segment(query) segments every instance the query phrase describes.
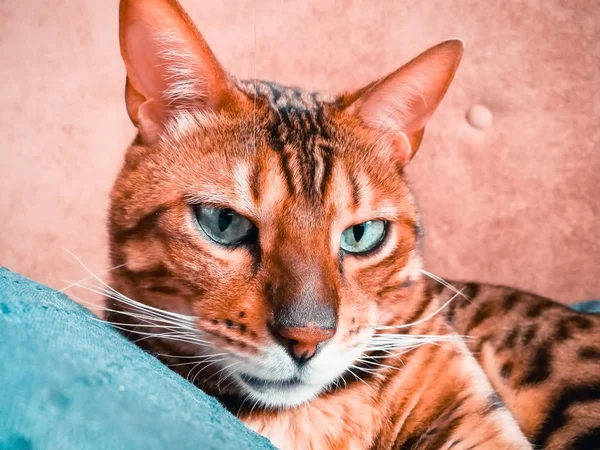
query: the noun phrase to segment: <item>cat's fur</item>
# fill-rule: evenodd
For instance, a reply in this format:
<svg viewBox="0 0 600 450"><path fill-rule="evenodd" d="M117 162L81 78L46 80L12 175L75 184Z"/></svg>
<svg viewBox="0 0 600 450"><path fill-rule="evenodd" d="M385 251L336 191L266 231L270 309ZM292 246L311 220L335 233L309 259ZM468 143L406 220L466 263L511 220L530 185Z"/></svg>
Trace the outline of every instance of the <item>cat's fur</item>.
<svg viewBox="0 0 600 450"><path fill-rule="evenodd" d="M600 319L577 314L555 303L511 290L468 284L461 295L429 284L421 269L419 216L402 170L418 149L426 123L444 95L457 69L464 45L458 39L439 44L385 78L355 92L328 97L261 81L238 81L225 72L176 0L121 0L120 11L121 50L127 70L126 102L129 115L139 132L113 189L109 229L114 270L111 284L120 294L110 298L108 319L133 337L144 335L139 344L224 403L247 424L283 448L314 449L528 449L534 444L550 449L585 448L597 437L600 422L598 356ZM201 233L192 210L197 205L230 208L255 223L256 239L232 248L217 244ZM340 235L346 228L371 220L385 220L389 225L383 242L369 254L353 255L340 250ZM330 332L311 359L295 362L289 349L299 341L283 338L278 323L293 323L293 331Z"/></svg>

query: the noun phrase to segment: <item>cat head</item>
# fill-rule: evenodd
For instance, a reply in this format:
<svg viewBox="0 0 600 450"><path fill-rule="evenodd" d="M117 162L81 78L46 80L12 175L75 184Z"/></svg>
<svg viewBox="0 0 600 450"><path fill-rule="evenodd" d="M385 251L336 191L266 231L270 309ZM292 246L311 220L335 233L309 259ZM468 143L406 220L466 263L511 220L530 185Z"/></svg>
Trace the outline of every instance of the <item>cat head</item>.
<svg viewBox="0 0 600 450"><path fill-rule="evenodd" d="M463 41L451 40L439 44L387 76L356 91L327 96L260 81L239 81L226 72L176 0L122 0L120 7L120 44L127 72L126 103L128 114L138 131L113 190L109 226L113 264L123 266L113 272L113 284L123 295L174 315L193 318L185 339L162 339L161 354L199 355L199 366L208 369L195 377L199 385L212 392L249 397L266 406L289 407L310 400L348 373L367 351L374 350L374 326L407 322L417 308L420 289L419 216L404 175L404 167L417 151L427 122L442 99L456 71L463 49ZM208 380L215 376L229 380L216 387Z"/></svg>

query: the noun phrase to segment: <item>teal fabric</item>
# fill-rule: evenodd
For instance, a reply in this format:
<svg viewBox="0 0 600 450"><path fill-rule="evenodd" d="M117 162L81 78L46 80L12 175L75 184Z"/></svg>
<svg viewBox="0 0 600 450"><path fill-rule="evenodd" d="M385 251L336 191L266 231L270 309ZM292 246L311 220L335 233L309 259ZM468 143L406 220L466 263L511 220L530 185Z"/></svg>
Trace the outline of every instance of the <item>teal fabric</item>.
<svg viewBox="0 0 600 450"><path fill-rule="evenodd" d="M589 313L600 314L600 300L593 300L570 305L572 309L580 312Z"/></svg>
<svg viewBox="0 0 600 450"><path fill-rule="evenodd" d="M91 313L59 293L0 267L0 449L20 450L187 449L234 449L262 449L273 448L268 441L248 429L214 400L168 369L151 356L143 352L104 323L97 321Z"/></svg>

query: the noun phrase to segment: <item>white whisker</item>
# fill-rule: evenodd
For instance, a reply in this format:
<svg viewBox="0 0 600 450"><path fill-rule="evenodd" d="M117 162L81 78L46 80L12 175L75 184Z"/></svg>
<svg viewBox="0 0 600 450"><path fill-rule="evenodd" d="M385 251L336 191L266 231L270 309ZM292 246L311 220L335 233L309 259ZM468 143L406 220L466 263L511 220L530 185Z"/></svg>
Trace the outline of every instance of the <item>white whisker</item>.
<svg viewBox="0 0 600 450"><path fill-rule="evenodd" d="M367 364L386 369L398 370L400 369L399 367L378 363L371 361L370 361L368 357L362 357L357 360Z"/></svg>
<svg viewBox="0 0 600 450"><path fill-rule="evenodd" d="M193 383L191 384L195 384L195 381L202 371L215 364L219 362L225 361L228 359L226 358L222 358L213 361L207 365L203 367L196 373L191 382Z"/></svg>
<svg viewBox="0 0 600 450"><path fill-rule="evenodd" d="M65 287L61 289L57 291L63 293L66 291L79 283L85 282L90 280L94 278L95 277L91 275L77 282L73 282L69 284ZM106 270L105 273L111 272L117 269L121 268L125 266L125 264L121 264L116 266L115 266Z"/></svg>
<svg viewBox="0 0 600 450"><path fill-rule="evenodd" d="M212 362L213 358L228 355L225 353L216 353L218 354L214 354L203 356L196 356L194 361L190 361L182 363L180 363L168 364L169 367L175 367L188 365L200 363L205 362ZM170 357L172 355L166 355Z"/></svg>
<svg viewBox="0 0 600 450"><path fill-rule="evenodd" d="M391 326L375 326L371 328L382 330L383 329L395 329L411 327L429 320L438 314L445 308L459 295L463 295L461 290L454 295L438 309L431 314L420 320L410 323L401 325Z"/></svg>
<svg viewBox="0 0 600 450"><path fill-rule="evenodd" d="M452 291L457 294L459 294L464 298L468 300L470 298L461 292L463 291L458 289L448 282L442 278L434 274L423 269L418 269L421 273L434 280L441 284Z"/></svg>
<svg viewBox="0 0 600 450"><path fill-rule="evenodd" d="M194 343L200 345L208 345L211 343L196 338L195 336L184 333L177 332L161 333L144 333L133 330L129 330L128 328L119 328L135 334L145 336L140 338L132 342L136 343L148 339L152 339L154 338L161 339L163 338L177 340L188 343Z"/></svg>
<svg viewBox="0 0 600 450"><path fill-rule="evenodd" d="M65 249L84 269L88 274L111 292L119 298L114 300L121 300L122 302L146 311L151 311L157 314L189 321L197 320L197 317L180 314L153 307L133 300L117 291L98 277L73 253L67 249ZM85 285L78 285L81 286Z"/></svg>
<svg viewBox="0 0 600 450"><path fill-rule="evenodd" d="M121 326L131 328L154 328L165 329L173 331L186 331L195 333L199 333L198 329L194 327L190 327L187 323L181 323L170 318L166 319L162 317L154 317L150 315L136 313L132 311L120 310L116 310L104 307L101 309L104 311L114 312L122 316L131 317L143 323L139 324L134 324L114 322L108 321L104 319L96 319L117 327ZM76 296L71 296L81 304L86 304L86 302ZM96 292L94 289L86 286L79 286L81 287ZM132 331L129 328L128 331Z"/></svg>
<svg viewBox="0 0 600 450"><path fill-rule="evenodd" d="M236 361L222 368L218 371L216 372L208 378L206 380L207 382L211 379L217 375L230 368L236 365L241 363L241 361Z"/></svg>

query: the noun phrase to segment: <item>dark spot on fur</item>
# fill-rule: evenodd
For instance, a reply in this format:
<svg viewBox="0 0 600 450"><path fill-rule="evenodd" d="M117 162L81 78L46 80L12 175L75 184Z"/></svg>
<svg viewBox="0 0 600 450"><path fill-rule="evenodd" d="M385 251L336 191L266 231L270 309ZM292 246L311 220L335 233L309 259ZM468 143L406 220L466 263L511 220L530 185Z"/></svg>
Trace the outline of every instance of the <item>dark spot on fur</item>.
<svg viewBox="0 0 600 450"><path fill-rule="evenodd" d="M218 325L219 321L216 319L212 319L211 321L213 325Z"/></svg>
<svg viewBox="0 0 600 450"><path fill-rule="evenodd" d="M571 317L562 318L558 323L557 328L555 334L555 339L560 342L569 339L573 336L574 327L580 330L584 330L589 329L592 325L592 321L586 317L578 316L569 316Z"/></svg>
<svg viewBox="0 0 600 450"><path fill-rule="evenodd" d="M593 347L585 346L587 347L583 347L578 350L578 354L580 358L590 360L600 360L600 349Z"/></svg>
<svg viewBox="0 0 600 450"><path fill-rule="evenodd" d="M424 446L419 448L436 449L443 448L444 444L448 442L457 429L463 422L467 414L459 414L455 413L460 409L460 404L452 405L451 412L446 416L441 417L438 419L441 423L439 426L440 429L435 431L435 434L430 435L431 439L427 439Z"/></svg>
<svg viewBox="0 0 600 450"><path fill-rule="evenodd" d="M240 324L239 327L239 329L241 333L245 333L247 329L247 326L244 324Z"/></svg>
<svg viewBox="0 0 600 450"><path fill-rule="evenodd" d="M493 343L494 339L494 338L491 334L487 334L487 335L482 336L477 340L477 344L473 350L473 354L474 353L476 357L478 357L484 345L488 342Z"/></svg>
<svg viewBox="0 0 600 450"><path fill-rule="evenodd" d="M466 283L465 288L464 286L463 294L467 296L468 298L473 299L478 295L480 289L480 285L476 283Z"/></svg>
<svg viewBox="0 0 600 450"><path fill-rule="evenodd" d="M536 335L538 330L538 326L537 324L533 324L525 329L522 336L522 341L523 345L529 345Z"/></svg>
<svg viewBox="0 0 600 450"><path fill-rule="evenodd" d="M467 334L487 319L492 316L492 305L489 303L482 303L477 309L471 320L468 325L465 329L465 334Z"/></svg>
<svg viewBox="0 0 600 450"><path fill-rule="evenodd" d="M400 289L408 287L406 285L405 287L405 282L404 282L400 284L394 284L386 286L383 287L376 292L377 297L381 297L390 293L394 293L398 291ZM393 259L389 260L392 261Z"/></svg>
<svg viewBox="0 0 600 450"><path fill-rule="evenodd" d="M270 305L275 305L276 302L274 296L275 298L275 294L272 283L266 283L264 287L264 294L267 301Z"/></svg>
<svg viewBox="0 0 600 450"><path fill-rule="evenodd" d="M561 319L558 323L557 328L555 334L555 339L559 342L569 339L573 336L569 327L568 320L564 319Z"/></svg>
<svg viewBox="0 0 600 450"><path fill-rule="evenodd" d="M259 165L258 161L254 163L249 182L251 189L252 195L255 202L258 203L260 199L260 192L261 182L260 178L261 170L260 163Z"/></svg>
<svg viewBox="0 0 600 450"><path fill-rule="evenodd" d="M595 427L577 436L569 445L569 449L576 450L586 450L596 448L600 445L600 427Z"/></svg>
<svg viewBox="0 0 600 450"><path fill-rule="evenodd" d="M151 231L156 229L161 216L165 213L168 207L161 205L151 212L142 217L133 227L124 229L116 229L111 231L114 238L115 243L119 244L123 244L133 237L140 238L144 237Z"/></svg>
<svg viewBox="0 0 600 450"><path fill-rule="evenodd" d="M445 309L446 311L446 317L447 321L452 325L454 320L456 309L457 302L453 302L448 305L449 306Z"/></svg>
<svg viewBox="0 0 600 450"><path fill-rule="evenodd" d="M403 443L395 442L394 448L398 448L401 450L409 450L417 448L421 436L411 436ZM376 446L378 447L372 447L373 449L378 448L380 448L380 446Z"/></svg>
<svg viewBox="0 0 600 450"><path fill-rule="evenodd" d="M122 273L135 281L139 282L143 279L148 278L158 279L159 278L167 278L171 276L170 272L162 263L151 270L141 271L132 271L128 269L124 268L121 269Z"/></svg>
<svg viewBox="0 0 600 450"><path fill-rule="evenodd" d="M514 364L510 361L507 361L501 366L500 373L501 376L506 379L511 377L514 368Z"/></svg>
<svg viewBox="0 0 600 450"><path fill-rule="evenodd" d="M134 139L132 144L138 146L144 145L144 143L143 139L141 135L141 133L138 133Z"/></svg>
<svg viewBox="0 0 600 450"><path fill-rule="evenodd" d="M243 312L239 312L238 317L240 318L244 318L245 316L245 312L241 311Z"/></svg>
<svg viewBox="0 0 600 450"><path fill-rule="evenodd" d="M226 326L230 328L233 327L234 324L232 320L228 319L226 319L225 322Z"/></svg>
<svg viewBox="0 0 600 450"><path fill-rule="evenodd" d="M160 286L156 285L158 286L151 286L149 289L150 291L172 295L176 295L180 293L179 289L173 287L165 286Z"/></svg>
<svg viewBox="0 0 600 450"><path fill-rule="evenodd" d="M516 304L519 301L520 297L520 293L517 291L515 291L505 297L503 304L503 309L505 313L506 313L513 309Z"/></svg>
<svg viewBox="0 0 600 450"><path fill-rule="evenodd" d="M519 330L517 328L513 328L505 337L505 338L499 347L499 350L507 349L511 349L515 346L517 338L519 334Z"/></svg>
<svg viewBox="0 0 600 450"><path fill-rule="evenodd" d="M436 282L434 289L434 294L438 295L442 292L444 291L445 287L442 283Z"/></svg>
<svg viewBox="0 0 600 450"><path fill-rule="evenodd" d="M581 386L569 386L563 389L551 404L551 408L548 412L542 426L536 435L533 442L537 448L545 448L548 441L553 433L565 426L568 422L568 415L567 411L572 405L600 401L600 385L583 385ZM569 445L568 448L573 449L577 448L582 450L595 447L581 446L588 443L591 438L598 434L593 428L588 433L580 435L575 441L580 445Z"/></svg>
<svg viewBox="0 0 600 450"><path fill-rule="evenodd" d="M536 318L540 316L544 311L551 309L554 307L550 302L546 301L535 301L537 302L529 306L525 312L525 316L529 318Z"/></svg>
<svg viewBox="0 0 600 450"><path fill-rule="evenodd" d="M284 142L278 137L271 137L271 138L269 142L270 147L277 152L282 152L284 148Z"/></svg>
<svg viewBox="0 0 600 450"><path fill-rule="evenodd" d="M550 375L550 371L551 357L549 349L542 343L537 349L532 360L530 361L528 369L523 378L521 383L525 385L533 385L538 384L546 380Z"/></svg>
<svg viewBox="0 0 600 450"><path fill-rule="evenodd" d="M574 316L570 318L570 322L574 324L575 324L575 326L581 330L585 330L591 328L593 324L592 325L592 321L589 318L580 316Z"/></svg>

